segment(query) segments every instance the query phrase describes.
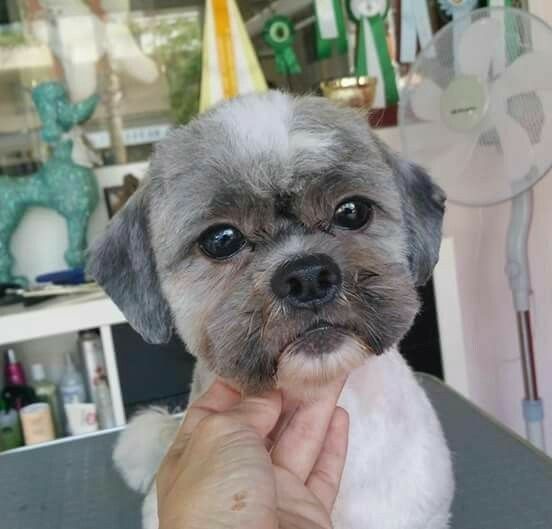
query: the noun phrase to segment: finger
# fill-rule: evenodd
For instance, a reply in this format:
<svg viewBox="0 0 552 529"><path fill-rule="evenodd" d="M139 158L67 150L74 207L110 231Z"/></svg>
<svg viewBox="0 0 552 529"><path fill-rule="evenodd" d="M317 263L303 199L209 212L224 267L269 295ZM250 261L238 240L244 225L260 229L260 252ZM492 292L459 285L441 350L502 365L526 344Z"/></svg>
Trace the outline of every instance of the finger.
<svg viewBox="0 0 552 529"><path fill-rule="evenodd" d="M229 386L219 379L216 380L205 393L188 407L185 417L171 445L164 458L158 473L157 486L158 484L158 493L163 493L171 487L178 473L179 469L178 463L193 431L202 420L211 415L218 412L222 412L230 408L240 400L241 394Z"/></svg>
<svg viewBox="0 0 552 529"><path fill-rule="evenodd" d="M282 400L280 392L276 391L270 391L260 396L254 397L248 397L223 414L223 417L248 428L252 428L261 438L265 438L274 427L280 415L282 406Z"/></svg>
<svg viewBox="0 0 552 529"><path fill-rule="evenodd" d="M273 428L280 414L281 408L281 396L279 392L274 391L258 397L249 397L234 405L231 409L224 411L229 402L236 398L225 390L224 385L218 387L216 382L209 391L189 408L190 417L187 416L175 440L163 460L157 479L158 494L163 494L172 487L181 469L180 461L187 447L194 450L194 442L204 447L216 444L216 440L229 435L234 435L240 432L244 434L244 429L255 432L259 437L264 438Z"/></svg>
<svg viewBox="0 0 552 529"><path fill-rule="evenodd" d="M317 461L306 483L307 488L309 488L314 495L317 496L328 513L332 510L339 488L341 478L346 458L348 441L349 419L347 412L343 409L338 407L335 411L329 426L326 438Z"/></svg>
<svg viewBox="0 0 552 529"><path fill-rule="evenodd" d="M301 405L297 410L287 426L273 446L271 456L274 464L287 469L303 481L309 476L320 453L338 399L345 382L345 377L331 384L322 398L312 403Z"/></svg>

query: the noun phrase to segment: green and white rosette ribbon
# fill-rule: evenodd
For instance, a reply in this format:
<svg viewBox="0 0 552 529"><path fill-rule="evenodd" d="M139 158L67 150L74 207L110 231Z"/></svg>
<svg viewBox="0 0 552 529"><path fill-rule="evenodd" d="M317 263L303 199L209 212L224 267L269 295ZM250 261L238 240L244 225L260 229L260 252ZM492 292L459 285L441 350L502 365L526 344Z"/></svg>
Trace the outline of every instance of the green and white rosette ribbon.
<svg viewBox="0 0 552 529"><path fill-rule="evenodd" d="M459 48L460 39L462 34L470 24L471 20L467 16L463 21L459 21L466 15L477 7L478 0L438 0L439 6L442 11L453 18L453 22L455 22L453 32L453 38L454 54L456 58L456 52Z"/></svg>
<svg viewBox="0 0 552 529"><path fill-rule="evenodd" d="M418 40L422 49L432 40L432 31L429 10L427 0L402 0L401 7L401 36L400 59L400 63L413 63L416 57L417 44Z"/></svg>
<svg viewBox="0 0 552 529"><path fill-rule="evenodd" d="M316 20L316 48L317 58L320 60L330 58L335 47L336 52L341 55L348 51L348 43L344 12L341 0L314 0L314 4Z"/></svg>
<svg viewBox="0 0 552 529"><path fill-rule="evenodd" d="M302 71L293 47L295 36L295 32L294 25L288 17L281 15L276 15L267 20L263 30L263 37L265 41L274 51L277 71L285 75L291 75L298 74Z"/></svg>
<svg viewBox="0 0 552 529"><path fill-rule="evenodd" d="M385 25L385 17L389 8L388 0L348 0L348 6L351 17L358 25L357 39L356 76L369 76L377 78L377 83L374 104L374 108L383 108L396 104L399 98L395 73L388 50Z"/></svg>

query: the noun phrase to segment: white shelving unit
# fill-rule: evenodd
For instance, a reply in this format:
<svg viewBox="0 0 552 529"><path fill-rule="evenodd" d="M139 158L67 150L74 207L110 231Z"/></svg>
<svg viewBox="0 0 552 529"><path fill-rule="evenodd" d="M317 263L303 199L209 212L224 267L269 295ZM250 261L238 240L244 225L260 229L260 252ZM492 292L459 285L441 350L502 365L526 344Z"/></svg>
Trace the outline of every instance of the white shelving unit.
<svg viewBox="0 0 552 529"><path fill-rule="evenodd" d="M25 307L21 304L0 307L0 347L5 345L84 330L94 328L99 328L102 342L115 419L117 426L122 426L126 423L121 388L111 330L111 325L123 323L127 320L116 306L101 290L97 292L81 295L61 297L43 302L30 307Z"/></svg>

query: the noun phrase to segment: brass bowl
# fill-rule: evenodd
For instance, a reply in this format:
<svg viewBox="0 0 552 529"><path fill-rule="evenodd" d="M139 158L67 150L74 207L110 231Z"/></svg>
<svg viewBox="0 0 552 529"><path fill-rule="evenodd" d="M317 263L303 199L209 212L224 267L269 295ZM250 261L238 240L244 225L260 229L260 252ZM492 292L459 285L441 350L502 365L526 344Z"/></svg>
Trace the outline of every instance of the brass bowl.
<svg viewBox="0 0 552 529"><path fill-rule="evenodd" d="M332 79L319 83L324 96L352 107L371 108L373 104L375 97L377 82L377 78L365 76L359 77L345 77Z"/></svg>

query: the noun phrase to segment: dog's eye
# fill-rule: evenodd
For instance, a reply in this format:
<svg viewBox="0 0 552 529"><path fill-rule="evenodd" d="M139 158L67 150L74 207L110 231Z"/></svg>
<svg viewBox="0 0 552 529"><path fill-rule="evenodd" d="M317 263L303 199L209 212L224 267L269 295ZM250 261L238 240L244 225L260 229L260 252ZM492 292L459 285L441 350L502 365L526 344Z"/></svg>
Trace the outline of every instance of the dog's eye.
<svg viewBox="0 0 552 529"><path fill-rule="evenodd" d="M228 258L239 252L246 242L246 240L240 231L231 225L217 225L209 228L200 236L198 243L201 250L209 257L214 259L221 260Z"/></svg>
<svg viewBox="0 0 552 529"><path fill-rule="evenodd" d="M371 203L364 199L359 197L353 197L345 200L336 207L333 218L333 224L336 226L344 229L355 230L359 229L369 222L373 215L373 207Z"/></svg>

